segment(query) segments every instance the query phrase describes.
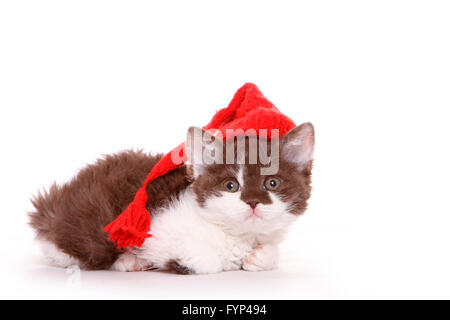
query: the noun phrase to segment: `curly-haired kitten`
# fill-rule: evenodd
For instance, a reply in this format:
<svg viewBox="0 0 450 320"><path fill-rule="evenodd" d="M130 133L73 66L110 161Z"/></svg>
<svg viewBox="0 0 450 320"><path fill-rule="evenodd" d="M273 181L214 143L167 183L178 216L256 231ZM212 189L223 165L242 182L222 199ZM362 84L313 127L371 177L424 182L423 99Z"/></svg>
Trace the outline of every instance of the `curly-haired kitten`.
<svg viewBox="0 0 450 320"><path fill-rule="evenodd" d="M249 161L249 147L254 139L264 142L262 137L245 137L245 148L237 148L236 138L221 144L218 139L212 142L201 141L202 148L223 148L232 152L233 164L208 163L190 159L188 163L150 183L147 190L149 196L148 207L152 220L150 232L153 236L147 239L143 246L125 251L117 249L103 230L106 225L117 217L128 205L152 168L160 159L162 155L152 156L141 152L129 151L107 156L82 170L67 184L60 186L52 185L49 191L35 197L32 201L36 210L30 214L31 224L43 246L45 256L55 265L65 267L74 264L86 269L109 269L121 271L138 271L152 269L166 270L186 274L214 273L222 271L243 269L249 271L269 270L275 267L278 256L277 246L290 225L305 211L310 193L312 158L314 146L314 128L309 122L295 128L279 139L278 171L270 175L263 175L261 169L268 166L267 162L262 163L258 156L257 163ZM195 153L189 150L196 129L192 128L187 133L187 152L188 158ZM271 140L266 151L272 161Z"/></svg>

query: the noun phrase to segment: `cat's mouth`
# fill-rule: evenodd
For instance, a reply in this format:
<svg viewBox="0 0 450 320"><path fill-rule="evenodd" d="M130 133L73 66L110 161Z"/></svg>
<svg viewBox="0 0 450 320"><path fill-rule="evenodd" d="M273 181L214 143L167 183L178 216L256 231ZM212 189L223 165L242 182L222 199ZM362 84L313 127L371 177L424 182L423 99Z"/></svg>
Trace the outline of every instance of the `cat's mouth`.
<svg viewBox="0 0 450 320"><path fill-rule="evenodd" d="M257 210L255 209L250 209L248 212L248 214L246 218L246 220L250 220L261 219L261 217Z"/></svg>

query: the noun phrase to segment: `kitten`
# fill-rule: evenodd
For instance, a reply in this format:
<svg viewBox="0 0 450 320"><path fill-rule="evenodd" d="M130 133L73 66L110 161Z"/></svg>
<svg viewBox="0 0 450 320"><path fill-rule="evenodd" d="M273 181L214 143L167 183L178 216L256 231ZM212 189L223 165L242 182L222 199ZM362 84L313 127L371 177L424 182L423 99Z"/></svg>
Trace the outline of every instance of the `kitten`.
<svg viewBox="0 0 450 320"><path fill-rule="evenodd" d="M314 127L309 123L305 123L293 129L278 140L279 156L275 157L276 152L271 152L272 144L262 137L250 136L244 137L245 147L239 149L239 138L230 139L223 143L221 139L202 139L200 143L202 153L214 155L231 151L232 164L213 163L195 157L194 143L195 133L200 130L205 138L212 135L197 128L190 128L187 135L186 148L188 163L150 183L147 189L149 199L147 207L151 215L151 237L147 239L141 247L124 251L116 248L103 230L106 225L117 217L128 205L154 165L161 159L162 155L151 156L139 151L127 151L106 157L80 171L73 180L62 186L53 185L48 192L36 196L32 201L36 210L30 214L31 224L42 244L45 256L54 265L65 267L75 264L85 269L108 269L120 271L137 271L156 269L185 274L200 274L243 269L249 271L269 270L275 267L278 259L278 245L289 227L306 209L311 190L311 174L314 145ZM256 163L250 161L250 147L254 141L267 144L270 164L257 159ZM261 169L267 168L275 162L279 170L270 175L263 175Z"/></svg>

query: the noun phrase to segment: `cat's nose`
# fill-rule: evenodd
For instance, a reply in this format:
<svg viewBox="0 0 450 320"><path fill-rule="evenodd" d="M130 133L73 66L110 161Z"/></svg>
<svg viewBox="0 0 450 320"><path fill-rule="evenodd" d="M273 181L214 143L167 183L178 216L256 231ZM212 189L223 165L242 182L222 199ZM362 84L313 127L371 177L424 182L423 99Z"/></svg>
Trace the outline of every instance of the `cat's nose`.
<svg viewBox="0 0 450 320"><path fill-rule="evenodd" d="M252 201L247 201L247 204L253 209L257 208L256 207L259 203L259 201L250 200Z"/></svg>

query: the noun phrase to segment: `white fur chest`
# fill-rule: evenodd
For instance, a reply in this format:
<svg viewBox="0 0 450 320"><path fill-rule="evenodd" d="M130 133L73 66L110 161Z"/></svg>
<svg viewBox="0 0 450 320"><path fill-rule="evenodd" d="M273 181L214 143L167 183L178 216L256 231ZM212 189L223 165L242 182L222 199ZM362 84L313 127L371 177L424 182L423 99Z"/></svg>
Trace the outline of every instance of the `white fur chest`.
<svg viewBox="0 0 450 320"><path fill-rule="evenodd" d="M189 187L181 196L179 200L171 203L170 207L161 209L153 215L150 232L153 236L145 241L143 246L135 252L139 258L144 259L157 268L164 269L168 261L174 260L197 273L208 273L240 269L244 260L250 253L255 245L254 237L235 236L224 232L222 228L205 220L202 215L208 214L198 204L192 191Z"/></svg>

